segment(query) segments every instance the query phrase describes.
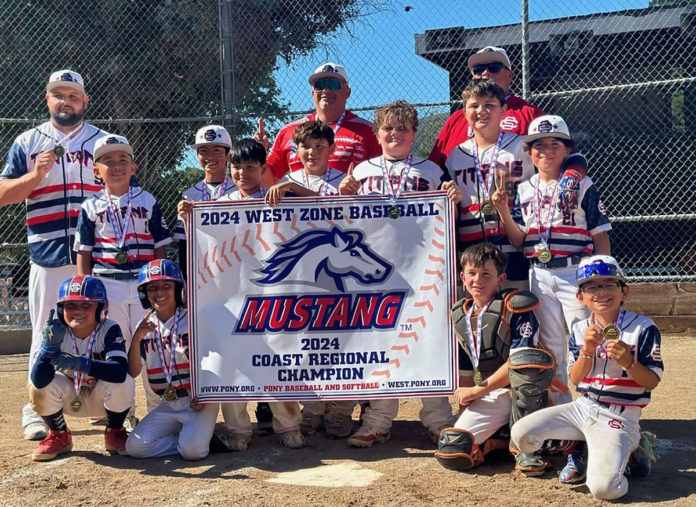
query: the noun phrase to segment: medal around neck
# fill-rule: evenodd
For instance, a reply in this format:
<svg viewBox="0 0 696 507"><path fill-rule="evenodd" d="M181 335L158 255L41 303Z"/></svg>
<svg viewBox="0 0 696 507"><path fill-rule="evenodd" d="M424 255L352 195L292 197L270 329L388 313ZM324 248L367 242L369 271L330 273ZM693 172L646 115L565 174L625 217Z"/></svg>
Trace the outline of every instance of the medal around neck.
<svg viewBox="0 0 696 507"><path fill-rule="evenodd" d="M611 324L603 328L603 332L605 339L609 341L612 340L618 340L620 337L620 329L615 325Z"/></svg>
<svg viewBox="0 0 696 507"><path fill-rule="evenodd" d="M476 386L480 386L482 384L483 380L481 371L477 368L475 368L474 373L474 382Z"/></svg>
<svg viewBox="0 0 696 507"><path fill-rule="evenodd" d="M389 218L393 219L397 219L401 216L398 206L394 205L391 205L388 211L388 214Z"/></svg>
<svg viewBox="0 0 696 507"><path fill-rule="evenodd" d="M61 157L65 154L65 148L59 144L58 144L54 146L53 150L52 150L56 157L60 158Z"/></svg>
<svg viewBox="0 0 696 507"><path fill-rule="evenodd" d="M176 392L174 388L170 385L164 390L164 392L163 396L166 401L172 401L176 399Z"/></svg>
<svg viewBox="0 0 696 507"><path fill-rule="evenodd" d="M549 262L553 259L553 256L548 246L544 245L538 250L537 258L539 262L545 264Z"/></svg>
<svg viewBox="0 0 696 507"><path fill-rule="evenodd" d="M128 257L127 253L123 250L119 250L115 257L116 262L120 265L124 264L128 262Z"/></svg>
<svg viewBox="0 0 696 507"><path fill-rule="evenodd" d="M481 204L481 210L483 215L485 215L485 216L494 214L494 207L493 203L489 200L486 201Z"/></svg>
<svg viewBox="0 0 696 507"><path fill-rule="evenodd" d="M82 403L79 399L75 398L70 404L70 407L73 412L78 412L80 411L82 407Z"/></svg>

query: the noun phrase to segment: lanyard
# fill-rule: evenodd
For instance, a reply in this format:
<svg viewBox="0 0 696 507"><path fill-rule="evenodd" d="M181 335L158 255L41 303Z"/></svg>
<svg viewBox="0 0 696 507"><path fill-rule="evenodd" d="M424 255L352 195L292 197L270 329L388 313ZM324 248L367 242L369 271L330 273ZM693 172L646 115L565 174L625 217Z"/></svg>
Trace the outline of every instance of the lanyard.
<svg viewBox="0 0 696 507"><path fill-rule="evenodd" d="M476 336L474 336L471 322L471 318L476 304L472 302L471 308L467 312L467 317L466 322L469 339L470 348L472 355L472 360L474 368L477 368L479 363L479 351L482 339L482 331L483 317L489 307L495 298L493 298L481 308L481 310L477 318L477 325Z"/></svg>
<svg viewBox="0 0 696 507"><path fill-rule="evenodd" d="M384 187L385 192L389 195L391 204L395 204L400 197L403 191L411 169L412 155L409 155L405 163L405 167L400 172L398 185L395 192L391 180L392 172L396 163L392 163L391 167L387 169L387 162L384 157L380 157L380 166L382 170Z"/></svg>
<svg viewBox="0 0 696 507"><path fill-rule="evenodd" d="M336 125L333 130L333 131L335 135L340 128L345 118L347 111L348 110L344 110L344 111L337 121Z"/></svg>
<svg viewBox="0 0 696 507"><path fill-rule="evenodd" d="M556 180L551 198L547 222L545 231L542 222L543 197L540 192L540 186L541 182L539 178L535 187L535 198L533 202L533 212L538 222L540 242L547 245L551 235L552 223L553 217L555 213L557 194L560 178Z"/></svg>
<svg viewBox="0 0 696 507"><path fill-rule="evenodd" d="M123 249L126 239L127 231L130 225L132 212L131 189L129 186L128 197L128 201L125 219L123 224L121 223L120 214L120 209L117 209L113 204L111 195L105 188L105 192L107 199L107 209L112 226L117 246L119 249Z"/></svg>
<svg viewBox="0 0 696 507"><path fill-rule="evenodd" d="M332 169L328 167L324 175L322 184L319 190L320 196L326 196L328 190L328 186L329 174ZM309 178L309 174L306 168L304 167L303 172L305 187L311 190L311 186Z"/></svg>
<svg viewBox="0 0 696 507"><path fill-rule="evenodd" d="M203 181L203 201L213 201L219 199L227 191L230 178L226 175L223 181L217 188L214 194L210 193L207 182Z"/></svg>
<svg viewBox="0 0 696 507"><path fill-rule="evenodd" d="M157 328L154 332L155 338L155 343L162 367L162 370L168 385L171 385L172 381L172 372L175 367L175 354L179 339L178 333L179 317L179 307L175 311L173 328L170 333L170 356L169 365L166 364L164 353L163 339L159 319L157 319Z"/></svg>
<svg viewBox="0 0 696 507"><path fill-rule="evenodd" d="M77 345L77 339L73 333L70 333L72 337L73 341L73 351L74 355L79 356L83 355L85 357L90 358L92 349L95 342L96 334L96 328L92 333L90 337L84 354L80 354ZM73 378L75 395L78 396L80 393L83 384L88 374L75 371Z"/></svg>
<svg viewBox="0 0 696 507"><path fill-rule="evenodd" d="M490 190L493 186L497 162L504 133L501 131L499 135L492 154L487 182L485 182L482 173L478 150L478 145L475 139L473 139L473 145L472 154L478 181L481 187L486 200L490 200Z"/></svg>

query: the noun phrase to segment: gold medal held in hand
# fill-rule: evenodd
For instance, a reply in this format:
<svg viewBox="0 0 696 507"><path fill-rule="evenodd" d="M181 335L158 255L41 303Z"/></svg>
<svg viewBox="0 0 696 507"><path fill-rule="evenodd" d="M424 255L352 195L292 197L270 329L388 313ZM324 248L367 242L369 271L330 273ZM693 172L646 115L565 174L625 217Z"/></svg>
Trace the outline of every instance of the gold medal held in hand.
<svg viewBox="0 0 696 507"><path fill-rule="evenodd" d="M620 329L615 325L611 324L603 328L603 333L606 340L618 340L620 337Z"/></svg>
<svg viewBox="0 0 696 507"><path fill-rule="evenodd" d="M82 403L79 399L75 398L70 404L70 407L73 412L78 412L80 411L82 407Z"/></svg>
<svg viewBox="0 0 696 507"><path fill-rule="evenodd" d="M482 374L480 370L476 367L474 370L474 383L476 386L480 386L483 382Z"/></svg>
<svg viewBox="0 0 696 507"><path fill-rule="evenodd" d="M172 401L176 399L176 393L175 389L171 386L168 386L164 391L163 398L167 401Z"/></svg>
<svg viewBox="0 0 696 507"><path fill-rule="evenodd" d="M494 207L493 203L489 200L483 202L481 206L481 210L483 215L492 215L494 212Z"/></svg>
<svg viewBox="0 0 696 507"><path fill-rule="evenodd" d="M553 259L553 256L548 246L544 245L538 250L537 257L538 262L545 264L549 262Z"/></svg>

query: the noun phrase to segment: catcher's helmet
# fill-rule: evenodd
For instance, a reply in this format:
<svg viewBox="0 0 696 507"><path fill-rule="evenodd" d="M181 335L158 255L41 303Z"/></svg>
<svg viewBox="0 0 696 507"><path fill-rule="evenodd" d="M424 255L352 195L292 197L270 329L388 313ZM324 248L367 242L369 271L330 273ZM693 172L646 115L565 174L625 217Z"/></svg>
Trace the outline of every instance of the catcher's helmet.
<svg viewBox="0 0 696 507"><path fill-rule="evenodd" d="M106 319L108 311L108 301L105 287L101 280L95 277L86 275L78 275L65 280L62 284L59 291L59 297L56 304L56 312L60 321L67 326L63 312L63 304L68 301L83 301L99 303L97 307L96 316L96 320L98 323Z"/></svg>
<svg viewBox="0 0 696 507"><path fill-rule="evenodd" d="M161 280L170 280L175 282L175 299L177 306L184 306L183 292L185 288L185 283L181 272L177 264L167 259L158 259L149 262L140 269L138 276L138 285L137 289L141 304L145 310L152 308L146 293L146 286L151 282Z"/></svg>

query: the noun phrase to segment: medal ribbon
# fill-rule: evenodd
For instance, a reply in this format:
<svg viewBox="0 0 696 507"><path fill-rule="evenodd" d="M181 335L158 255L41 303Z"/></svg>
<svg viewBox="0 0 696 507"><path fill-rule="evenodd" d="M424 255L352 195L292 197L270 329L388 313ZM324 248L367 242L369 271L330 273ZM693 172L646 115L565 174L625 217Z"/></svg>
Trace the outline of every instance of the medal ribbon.
<svg viewBox="0 0 696 507"><path fill-rule="evenodd" d="M559 188L560 176L555 183L553 192L551 198L549 209L549 213L545 230L542 223L543 196L541 196L540 189L541 182L539 178L535 187L535 198L532 203L533 207L533 212L538 224L540 243L547 245L551 235L552 223L553 217L555 213L558 187Z"/></svg>
<svg viewBox="0 0 696 507"><path fill-rule="evenodd" d="M81 131L84 126L84 122L64 136L55 144L64 147L62 148L66 148L67 147L63 144L67 141L69 141L74 137Z"/></svg>
<svg viewBox="0 0 696 507"><path fill-rule="evenodd" d="M90 337L86 347L85 354L80 354L77 345L77 339L74 334L70 331L73 341L73 352L75 356L80 356L82 355L87 358L91 357L91 353L93 346L95 342L96 334L96 328L92 333ZM74 371L73 381L74 383L74 389L76 397L80 394L81 389L87 376L88 375L80 372Z"/></svg>
<svg viewBox="0 0 696 507"><path fill-rule="evenodd" d="M344 110L344 111L337 121L336 125L333 130L333 131L335 135L340 128L345 118L347 111L348 110Z"/></svg>
<svg viewBox="0 0 696 507"><path fill-rule="evenodd" d="M175 354L179 339L178 333L179 317L179 307L175 311L173 328L170 333L170 350L169 365L166 364L163 347L162 339L162 334L160 326L161 322L157 318L156 329L154 332L155 338L155 345L157 349L164 375L168 385L171 386L172 382L172 372L175 366Z"/></svg>
<svg viewBox="0 0 696 507"><path fill-rule="evenodd" d="M619 330L620 331L619 340L621 334L623 321L627 310L621 309L617 320L614 324ZM593 312L592 317L592 323L593 325L597 325L596 318Z"/></svg>
<svg viewBox="0 0 696 507"><path fill-rule="evenodd" d="M320 188L320 196L326 196L328 189L328 181L329 173L331 169L328 167L324 175L322 184ZM305 187L311 190L309 178L309 174L306 168L303 168L303 174L305 183Z"/></svg>
<svg viewBox="0 0 696 507"><path fill-rule="evenodd" d="M472 302L471 308L467 312L466 324L469 337L469 342L471 349L474 368L477 368L479 363L479 350L482 339L482 332L483 316L495 298L493 298L481 308L481 310L477 318L477 325L476 336L474 336L471 320L475 306L475 303Z"/></svg>
<svg viewBox="0 0 696 507"><path fill-rule="evenodd" d="M112 226L117 246L119 249L123 249L125 242L127 233L131 220L132 211L131 190L129 186L128 197L128 201L126 215L124 221L125 225L121 223L120 214L120 210L113 204L111 195L105 188L105 192L107 197L107 210Z"/></svg>
<svg viewBox="0 0 696 507"><path fill-rule="evenodd" d="M495 174L495 170L497 166L497 162L504 133L501 131L499 135L492 154L487 182L485 182L482 174L480 161L478 151L478 145L475 139L473 141L473 146L472 153L478 182L482 188L483 194L486 200L490 200L490 189L493 185Z"/></svg>
<svg viewBox="0 0 696 507"><path fill-rule="evenodd" d="M219 199L227 190L229 184L230 178L227 176L225 176L224 180L218 187L214 195L210 194L207 182L203 181L203 201L213 201Z"/></svg>
<svg viewBox="0 0 696 507"><path fill-rule="evenodd" d="M380 165L383 175L384 189L389 196L390 201L394 206L404 190L407 179L410 172L412 159L412 155L409 155L405 163L405 168L402 168L397 188L395 193L391 180L392 171L396 163L392 163L391 168L387 169L387 163L385 157L380 157Z"/></svg>

